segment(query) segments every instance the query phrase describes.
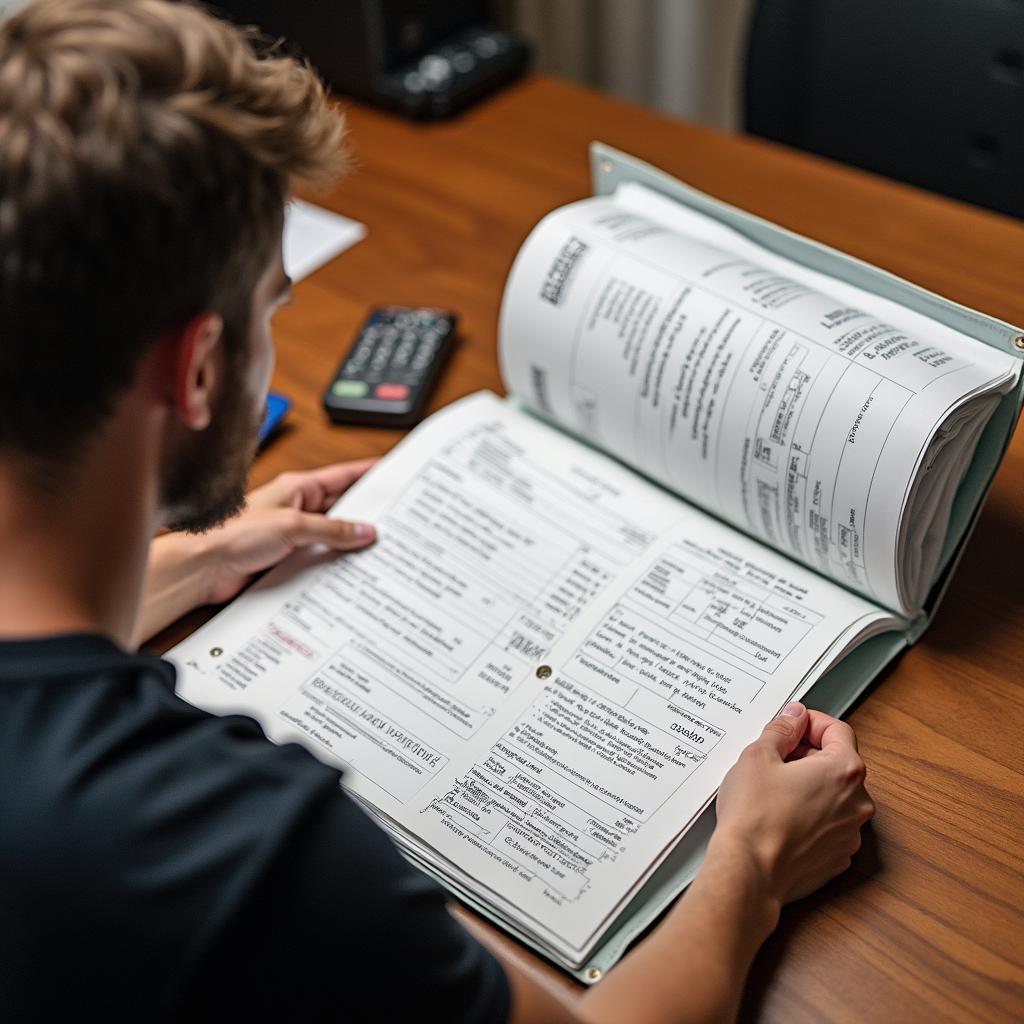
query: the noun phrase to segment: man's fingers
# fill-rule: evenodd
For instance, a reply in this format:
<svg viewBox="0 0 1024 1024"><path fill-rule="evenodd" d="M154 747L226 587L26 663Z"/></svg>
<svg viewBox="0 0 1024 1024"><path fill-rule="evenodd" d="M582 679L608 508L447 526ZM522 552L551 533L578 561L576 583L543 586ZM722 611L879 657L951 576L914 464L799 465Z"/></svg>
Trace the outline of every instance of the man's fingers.
<svg viewBox="0 0 1024 1024"><path fill-rule="evenodd" d="M252 491L248 496L248 506L255 509L287 507L316 512L325 511L357 480L363 475L379 460L375 457L335 464L308 471L294 471L282 473L266 484Z"/></svg>
<svg viewBox="0 0 1024 1024"><path fill-rule="evenodd" d="M827 746L838 746L857 750L857 743L854 731L848 724L818 711L810 711L806 737L806 741L816 747L823 749Z"/></svg>
<svg viewBox="0 0 1024 1024"><path fill-rule="evenodd" d="M820 750L806 742L806 738L800 741L795 749L790 754L786 760L791 762L803 759L805 757L815 754L820 754Z"/></svg>
<svg viewBox="0 0 1024 1024"><path fill-rule="evenodd" d="M326 544L337 550L357 550L365 547L374 542L376 535L375 528L370 524L330 518L318 513L307 513L295 511L288 516L282 527L282 531L292 547L303 547L318 543Z"/></svg>
<svg viewBox="0 0 1024 1024"><path fill-rule="evenodd" d="M372 467L379 459L375 457L327 466L311 471L308 475L319 490L321 501L319 510L324 509L333 503Z"/></svg>
<svg viewBox="0 0 1024 1024"><path fill-rule="evenodd" d="M757 743L768 746L776 752L782 760L789 756L798 746L804 735L808 718L807 709L800 702L790 702L777 717L766 725Z"/></svg>

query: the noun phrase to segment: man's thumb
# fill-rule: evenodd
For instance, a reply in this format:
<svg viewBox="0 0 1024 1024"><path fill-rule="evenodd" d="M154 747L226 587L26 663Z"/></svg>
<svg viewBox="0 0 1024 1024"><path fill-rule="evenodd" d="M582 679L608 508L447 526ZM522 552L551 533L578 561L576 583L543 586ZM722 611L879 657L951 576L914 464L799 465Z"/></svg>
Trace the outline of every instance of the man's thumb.
<svg viewBox="0 0 1024 1024"><path fill-rule="evenodd" d="M759 741L770 746L784 759L796 749L806 729L808 718L807 711L804 705L795 701L787 704L780 714L766 725Z"/></svg>

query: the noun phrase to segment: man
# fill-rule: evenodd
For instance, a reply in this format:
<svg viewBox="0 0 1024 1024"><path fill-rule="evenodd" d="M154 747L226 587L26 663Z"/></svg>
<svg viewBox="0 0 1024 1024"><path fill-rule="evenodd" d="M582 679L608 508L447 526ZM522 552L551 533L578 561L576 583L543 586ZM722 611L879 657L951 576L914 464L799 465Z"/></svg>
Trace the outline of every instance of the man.
<svg viewBox="0 0 1024 1024"><path fill-rule="evenodd" d="M792 704L743 755L719 792L717 830L698 878L656 931L600 984L569 1006L487 951L449 916L441 890L410 866L337 785L339 773L296 746L271 745L251 719L206 715L174 697L172 667L134 652L135 641L196 604L229 599L251 576L299 546L322 540L342 551L373 542L369 525L335 523L320 515L369 464L356 463L281 478L257 492L236 519L273 358L268 321L289 288L279 258L283 206L293 181L327 181L340 171L342 125L312 74L287 59L257 54L246 37L191 6L155 0L39 0L0 26L0 1006L10 1021L54 1020L91 1011L113 1019L310 1018L527 1022L724 1020L735 1015L748 964L787 901L802 897L847 867L873 809L849 727ZM181 532L150 539L168 524Z"/></svg>

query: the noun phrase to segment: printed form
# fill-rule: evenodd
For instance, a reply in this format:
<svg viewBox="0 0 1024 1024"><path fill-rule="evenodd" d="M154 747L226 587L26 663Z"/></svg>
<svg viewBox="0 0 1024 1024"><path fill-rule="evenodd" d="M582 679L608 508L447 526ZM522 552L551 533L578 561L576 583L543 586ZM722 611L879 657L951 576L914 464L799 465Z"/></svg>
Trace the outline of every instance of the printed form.
<svg viewBox="0 0 1024 1024"><path fill-rule="evenodd" d="M511 275L502 310L501 351L505 383L531 407L788 555L906 615L917 612L933 580L957 484L994 406L1015 381L1016 361L902 307L783 260L716 222L637 185L625 185L614 197L583 200L548 215L522 247ZM907 520L929 524L910 539Z"/></svg>
<svg viewBox="0 0 1024 1024"><path fill-rule="evenodd" d="M887 613L733 531L495 396L482 394L457 402L419 428L343 499L333 514L376 522L380 540L368 550L343 557L305 556L273 572L170 654L179 666L181 696L211 710L251 713L275 741L299 741L345 769L344 785L368 806L414 856L449 878L485 892L497 911L576 961L712 796L725 769L786 700L804 691L855 638L896 625Z"/></svg>

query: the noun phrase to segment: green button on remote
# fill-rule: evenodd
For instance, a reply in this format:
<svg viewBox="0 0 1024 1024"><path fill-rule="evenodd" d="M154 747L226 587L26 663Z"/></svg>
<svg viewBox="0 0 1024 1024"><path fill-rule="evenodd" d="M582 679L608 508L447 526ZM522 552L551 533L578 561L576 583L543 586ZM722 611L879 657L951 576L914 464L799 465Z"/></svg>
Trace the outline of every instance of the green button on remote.
<svg viewBox="0 0 1024 1024"><path fill-rule="evenodd" d="M332 393L341 398L361 398L365 396L369 390L368 384L364 381L358 380L338 380L333 383Z"/></svg>

